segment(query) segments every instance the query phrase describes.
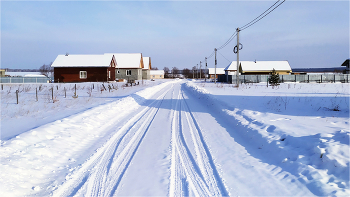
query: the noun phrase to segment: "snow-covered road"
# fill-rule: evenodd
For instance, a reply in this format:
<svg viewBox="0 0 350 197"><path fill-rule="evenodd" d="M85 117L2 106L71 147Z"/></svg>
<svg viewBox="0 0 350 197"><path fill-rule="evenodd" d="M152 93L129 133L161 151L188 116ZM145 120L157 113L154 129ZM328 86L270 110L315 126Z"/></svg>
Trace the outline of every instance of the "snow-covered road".
<svg viewBox="0 0 350 197"><path fill-rule="evenodd" d="M25 195L82 196L225 196L252 195L275 196L308 196L316 194L314 189L307 186L303 180L291 171L277 166L273 163L261 158L273 153L265 153L250 144L251 135L245 136L239 118L233 119L228 113L229 108L221 103L214 102L207 97L199 96L184 81L174 80L144 89L125 97L43 125L2 143L0 155L1 161L0 172L0 195L5 196L21 196Z"/></svg>

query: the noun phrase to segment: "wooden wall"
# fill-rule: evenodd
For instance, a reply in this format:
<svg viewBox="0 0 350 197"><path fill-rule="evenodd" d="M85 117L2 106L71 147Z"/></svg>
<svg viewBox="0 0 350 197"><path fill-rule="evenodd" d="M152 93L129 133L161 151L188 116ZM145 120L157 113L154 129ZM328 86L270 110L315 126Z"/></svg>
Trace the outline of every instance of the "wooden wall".
<svg viewBox="0 0 350 197"><path fill-rule="evenodd" d="M54 82L102 82L111 81L115 80L115 68L113 67L55 67L54 70ZM85 79L80 79L80 71L86 71L87 73L87 78ZM111 71L111 76L109 79L108 76L108 71Z"/></svg>

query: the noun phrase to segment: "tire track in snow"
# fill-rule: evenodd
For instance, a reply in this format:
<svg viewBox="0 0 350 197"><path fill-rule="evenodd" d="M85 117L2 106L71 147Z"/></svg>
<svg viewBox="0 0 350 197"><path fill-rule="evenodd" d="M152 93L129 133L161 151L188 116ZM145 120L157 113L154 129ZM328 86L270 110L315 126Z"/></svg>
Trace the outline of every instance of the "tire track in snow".
<svg viewBox="0 0 350 197"><path fill-rule="evenodd" d="M154 101L134 116L117 131L108 141L104 146L97 150L97 152L77 171L59 188L54 193L55 196L71 196L77 194L86 192L90 196L112 196L117 189L121 180L138 148L141 143L154 119L165 96L171 88L169 90L162 94Z"/></svg>
<svg viewBox="0 0 350 197"><path fill-rule="evenodd" d="M173 112L172 133L171 170L169 196L186 196L190 195L186 191L186 185L184 182L188 181L188 186L193 195L198 196L224 196L228 195L226 190L218 173L207 146L204 140L197 122L189 108L181 90L179 91ZM194 159L188 147L184 138L183 132L188 132L190 133L191 141L194 146L196 158ZM182 121L187 123L189 128L186 128Z"/></svg>

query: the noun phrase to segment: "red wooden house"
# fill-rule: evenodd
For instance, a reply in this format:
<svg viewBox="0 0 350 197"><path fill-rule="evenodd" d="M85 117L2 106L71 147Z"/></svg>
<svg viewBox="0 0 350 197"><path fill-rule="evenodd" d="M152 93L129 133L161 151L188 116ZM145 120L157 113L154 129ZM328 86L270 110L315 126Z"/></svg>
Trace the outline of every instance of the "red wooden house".
<svg viewBox="0 0 350 197"><path fill-rule="evenodd" d="M113 54L95 55L70 55L58 55L57 57L51 66L54 68L54 82L100 82L115 81L115 69L117 64L115 58Z"/></svg>

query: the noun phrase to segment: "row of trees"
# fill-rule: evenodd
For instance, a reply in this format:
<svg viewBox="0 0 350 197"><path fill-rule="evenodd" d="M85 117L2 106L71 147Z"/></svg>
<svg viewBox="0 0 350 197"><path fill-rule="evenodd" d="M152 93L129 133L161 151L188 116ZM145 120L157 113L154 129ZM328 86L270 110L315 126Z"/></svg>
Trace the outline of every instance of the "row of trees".
<svg viewBox="0 0 350 197"><path fill-rule="evenodd" d="M180 70L176 67L174 67L170 70L168 67L164 67L164 77L167 78L176 78L181 76L185 78L199 78L201 75L201 78L205 78L205 70L203 69L198 69L195 67L191 68L193 69L191 70L187 68Z"/></svg>

